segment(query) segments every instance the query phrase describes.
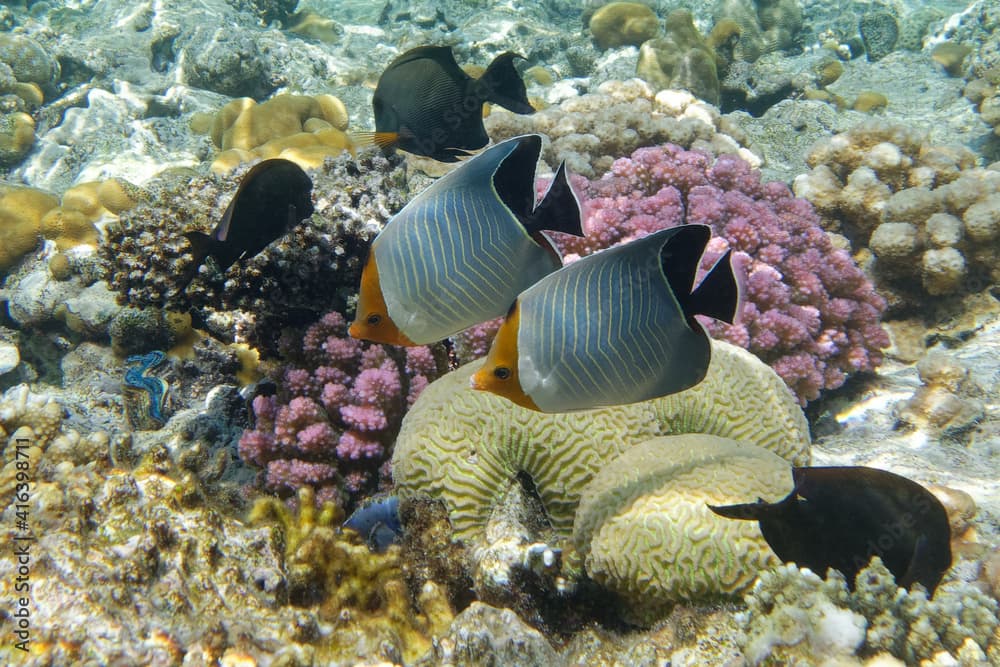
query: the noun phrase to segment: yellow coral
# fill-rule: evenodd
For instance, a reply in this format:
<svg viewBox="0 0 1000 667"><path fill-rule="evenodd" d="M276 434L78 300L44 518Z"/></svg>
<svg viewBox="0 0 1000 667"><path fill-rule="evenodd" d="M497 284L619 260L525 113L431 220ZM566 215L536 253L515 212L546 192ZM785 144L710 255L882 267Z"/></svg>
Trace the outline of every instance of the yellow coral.
<svg viewBox="0 0 1000 667"><path fill-rule="evenodd" d="M96 193L100 203L103 207L112 213L117 214L134 207L143 197L142 191L135 185L123 179L117 178L112 178L102 182L98 185Z"/></svg>
<svg viewBox="0 0 1000 667"><path fill-rule="evenodd" d="M0 271L7 271L26 254L37 247L41 231L41 218L59 203L56 197L32 188L0 185Z"/></svg>
<svg viewBox="0 0 1000 667"><path fill-rule="evenodd" d="M283 151L294 148L303 150L302 166L313 166L323 161L318 156L334 156L345 150L353 150L353 146L343 131L347 128L349 120L346 108L339 99L331 95L306 96L285 94L276 96L258 105L248 98L234 100L220 110L212 129L212 140L223 150L212 164L212 170L219 174L228 171L241 162L256 158L265 159L281 155ZM330 133L337 133L337 141L330 140ZM291 155L299 157L294 150Z"/></svg>
<svg viewBox="0 0 1000 667"><path fill-rule="evenodd" d="M97 220L104 213L105 209L100 200L98 193L101 182L97 181L90 181L75 185L64 192L61 205L65 209L79 212L89 220Z"/></svg>
<svg viewBox="0 0 1000 667"><path fill-rule="evenodd" d="M79 211L62 207L58 207L49 211L43 218L41 224L43 237L55 241L58 248L64 250L81 244L96 245L99 237L97 229L89 218Z"/></svg>
<svg viewBox="0 0 1000 667"><path fill-rule="evenodd" d="M601 49L605 49L629 45L637 46L657 35L660 29L656 15L648 6L633 2L613 2L598 9L590 19L589 26L595 40Z"/></svg>
<svg viewBox="0 0 1000 667"><path fill-rule="evenodd" d="M21 161L27 154L35 142L35 126L34 121L28 114L20 112L14 112L8 114L0 115L0 166L7 165L13 165Z"/></svg>

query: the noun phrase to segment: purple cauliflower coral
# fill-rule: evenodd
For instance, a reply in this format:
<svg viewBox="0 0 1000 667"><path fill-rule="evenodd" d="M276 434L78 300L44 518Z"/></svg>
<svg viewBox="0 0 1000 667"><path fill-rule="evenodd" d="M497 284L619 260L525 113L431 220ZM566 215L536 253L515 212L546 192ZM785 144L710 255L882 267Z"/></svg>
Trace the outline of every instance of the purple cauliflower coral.
<svg viewBox="0 0 1000 667"><path fill-rule="evenodd" d="M726 249L733 248L736 268L745 275L744 302L736 325L705 320L710 334L746 348L773 367L803 404L818 397L821 390L839 387L852 372L871 371L882 362L881 349L889 345L888 337L879 322L887 304L845 250L835 247L820 226L820 220L807 200L795 198L787 186L779 182L761 183L760 173L736 155L713 156L670 144L640 149L629 157L616 160L610 172L596 181L576 180L585 203L584 239L560 235L555 240L568 261L660 229L687 223L709 224L714 234L701 267L706 271Z"/></svg>
<svg viewBox="0 0 1000 667"><path fill-rule="evenodd" d="M340 313L330 312L308 329L294 355L298 362L284 367L276 396L257 396L253 401L255 428L245 431L238 444L241 458L264 468L264 486L285 496L308 484L317 490L317 502L332 500L342 504L375 486L388 459L388 450L397 433L402 416L421 390L446 369L429 347L395 348L359 342L346 336L346 322Z"/></svg>

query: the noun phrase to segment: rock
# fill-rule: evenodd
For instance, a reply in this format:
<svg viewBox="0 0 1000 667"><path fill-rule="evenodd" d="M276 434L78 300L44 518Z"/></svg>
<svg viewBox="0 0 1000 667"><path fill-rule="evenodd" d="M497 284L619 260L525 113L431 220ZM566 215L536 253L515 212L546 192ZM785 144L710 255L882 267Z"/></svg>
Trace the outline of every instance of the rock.
<svg viewBox="0 0 1000 667"><path fill-rule="evenodd" d="M20 364L20 356L18 348L15 344L8 342L0 342L0 375L4 375L15 369Z"/></svg>

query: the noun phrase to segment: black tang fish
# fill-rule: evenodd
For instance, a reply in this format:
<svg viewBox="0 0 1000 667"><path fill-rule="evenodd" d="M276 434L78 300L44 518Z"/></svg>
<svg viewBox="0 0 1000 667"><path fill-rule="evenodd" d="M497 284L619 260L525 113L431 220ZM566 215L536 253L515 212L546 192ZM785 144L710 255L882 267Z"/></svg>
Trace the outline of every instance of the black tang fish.
<svg viewBox="0 0 1000 667"><path fill-rule="evenodd" d="M519 114L530 114L535 111L528 102L524 82L512 64L517 54L506 52L496 57L479 79L473 79L458 66L449 46L422 46L408 51L394 60L381 75L373 96L373 105L376 130L373 141L383 147L394 146L411 153L430 157L443 162L452 162L469 155L468 151L483 148L489 141L482 120L482 104L488 100Z"/></svg>
<svg viewBox="0 0 1000 667"><path fill-rule="evenodd" d="M856 574L878 555L899 585L908 588L917 582L932 593L951 564L950 529L945 509L935 496L918 483L887 471L865 467L793 467L794 490L785 498L775 503L763 502L723 506L709 506L715 513L728 518L758 520L763 536L779 558L810 569L824 577L828 568L835 568L844 574L852 588Z"/></svg>
<svg viewBox="0 0 1000 667"><path fill-rule="evenodd" d="M181 281L178 293L184 290L197 273L199 267L209 255L214 258L220 271L224 271L241 258L254 256L302 220L311 216L314 210L311 197L312 180L297 164L284 159L277 158L263 161L251 168L246 174L217 226L210 235L199 232L188 232L184 234L191 246L194 260Z"/></svg>

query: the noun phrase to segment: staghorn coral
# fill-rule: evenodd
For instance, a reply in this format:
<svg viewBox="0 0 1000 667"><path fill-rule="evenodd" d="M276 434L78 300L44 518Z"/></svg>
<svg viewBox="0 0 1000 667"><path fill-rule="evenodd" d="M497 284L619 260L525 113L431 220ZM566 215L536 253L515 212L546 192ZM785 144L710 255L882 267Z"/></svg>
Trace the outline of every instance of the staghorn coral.
<svg viewBox="0 0 1000 667"><path fill-rule="evenodd" d="M866 657L887 652L913 665L933 658L937 665L943 651L952 664L986 664L988 653L994 661L1000 652L994 633L997 626L997 603L973 585L957 581L946 582L939 587L931 600L922 589L911 591L898 588L891 574L877 557L857 575L853 591L838 570L831 570L825 581L810 571L788 564L762 574L746 598L744 650L751 664L779 662L809 664L832 657L846 662L855 656Z"/></svg>
<svg viewBox="0 0 1000 667"><path fill-rule="evenodd" d="M236 263L223 275L204 267L183 294L176 294L178 281L192 260L183 232L196 230L210 232L225 209L244 169L234 171L235 177L168 175L157 186L148 185L152 200L120 214L118 221L107 226L107 239L100 246L108 283L122 302L138 308L169 305L179 310L193 309L194 321L224 339L240 338L265 350L273 350L282 326L310 321L332 309L345 311L359 281L364 248L386 221L406 203L405 173L398 158L369 153L355 161L346 155L325 162L321 168L309 172L314 183L316 213L255 256Z"/></svg>
<svg viewBox="0 0 1000 667"><path fill-rule="evenodd" d="M373 490L379 482L378 470L385 461L405 410L429 382L437 378L445 365L426 347L407 348L405 352L388 346L364 343L348 337L343 316L333 311L308 328L300 343L286 340L290 362L281 372L282 381L276 396L258 396L252 401L257 424L241 436L239 448L242 459L264 468L265 487L287 495L306 485L316 488L320 500L334 500L340 504Z"/></svg>
<svg viewBox="0 0 1000 667"><path fill-rule="evenodd" d="M698 101L689 93L682 91L663 91L656 93L644 81L633 79L626 81L609 81L601 84L595 92L572 98L529 115L519 115L497 109L483 120L489 136L496 142L523 134L537 132L548 138L543 144L542 159L552 172L563 160L571 172L589 177L603 173L609 169L616 158L640 147L669 141L687 147L703 147L715 153L738 153L750 160L755 160L753 154L742 148L738 128L728 125L715 107Z"/></svg>
<svg viewBox="0 0 1000 667"><path fill-rule="evenodd" d="M648 623L662 615L672 602L739 593L753 582L758 572L779 564L755 522L734 522L715 515L707 506L745 502L752 499L781 499L793 489L788 461L767 450L722 437L700 434L656 437L629 449L601 469L584 489L574 523L574 542L590 577L628 601L622 608L629 618Z"/></svg>
<svg viewBox="0 0 1000 667"><path fill-rule="evenodd" d="M735 262L746 272L746 300L735 326L712 321L707 324L711 334L748 349L775 369L803 403L816 398L821 390L839 387L850 373L871 371L882 362L881 348L888 346L888 337L878 323L885 304L847 253L834 247L808 202L793 197L784 183L760 183L760 173L735 155L724 155L714 160L709 154L669 145L639 149L629 158L617 159L608 175L584 185L586 238L559 237L556 242L569 259L636 238L655 230L686 223L710 224L715 235L703 262L706 269L729 247L736 252Z"/></svg>
<svg viewBox="0 0 1000 667"><path fill-rule="evenodd" d="M995 212L1000 190L1000 172L990 168L975 168L975 156L965 148L928 144L922 132L872 119L816 145L806 159L812 171L795 178L794 192L812 202L822 219L825 228L846 235L857 252L869 247L874 256L873 275L894 316L927 309L928 297L941 297L929 303L944 303L978 291L997 281L998 252L1000 248L1000 226Z"/></svg>
<svg viewBox="0 0 1000 667"><path fill-rule="evenodd" d="M526 410L492 394L471 389L467 380L480 364L474 361L430 384L405 417L393 452L392 467L397 493L403 498L424 495L445 501L456 537L468 543L477 559L496 555L490 548L497 537L488 531L495 508L519 473L530 477L554 536L553 550L562 548L570 570L579 566L569 541L575 517L588 484L602 468L634 446L662 434L704 433L760 446L798 465L809 460L809 439L806 421L783 382L765 365L742 349L716 340L707 379L690 390L648 402L568 414L545 414ZM498 581L510 577L500 564L488 563ZM540 551L528 544L523 553L527 558Z"/></svg>

